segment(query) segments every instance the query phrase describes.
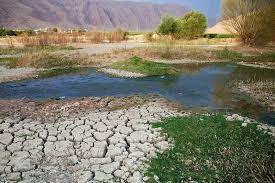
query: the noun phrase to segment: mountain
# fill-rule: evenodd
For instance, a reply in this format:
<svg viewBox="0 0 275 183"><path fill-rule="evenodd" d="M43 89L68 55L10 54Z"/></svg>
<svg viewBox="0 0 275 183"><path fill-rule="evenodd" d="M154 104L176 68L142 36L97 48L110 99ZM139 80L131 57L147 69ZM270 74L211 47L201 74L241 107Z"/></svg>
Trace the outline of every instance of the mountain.
<svg viewBox="0 0 275 183"><path fill-rule="evenodd" d="M181 16L189 10L183 6L175 4L158 4L146 2L123 1L105 0L0 0L0 26L7 28L18 29L24 29L28 28L33 29L50 27L71 28L82 28L106 30L117 28L122 28L135 31L153 30L159 24L161 17L167 14L177 16Z"/></svg>

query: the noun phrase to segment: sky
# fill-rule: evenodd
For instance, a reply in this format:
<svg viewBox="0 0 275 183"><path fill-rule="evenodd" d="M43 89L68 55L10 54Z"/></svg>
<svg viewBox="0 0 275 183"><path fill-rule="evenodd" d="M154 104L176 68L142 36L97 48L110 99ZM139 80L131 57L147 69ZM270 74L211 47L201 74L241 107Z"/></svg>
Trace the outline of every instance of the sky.
<svg viewBox="0 0 275 183"><path fill-rule="evenodd" d="M132 0L135 1L145 1L154 2L171 3L175 3L184 5L191 9L192 9L203 12L208 18L211 23L219 18L220 10L220 0Z"/></svg>

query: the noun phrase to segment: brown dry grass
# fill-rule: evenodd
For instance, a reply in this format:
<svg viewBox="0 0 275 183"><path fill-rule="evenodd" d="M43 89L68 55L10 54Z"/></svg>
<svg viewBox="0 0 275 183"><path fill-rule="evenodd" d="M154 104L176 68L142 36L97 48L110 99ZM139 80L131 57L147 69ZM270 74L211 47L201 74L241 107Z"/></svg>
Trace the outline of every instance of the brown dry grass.
<svg viewBox="0 0 275 183"><path fill-rule="evenodd" d="M81 42L88 43L92 43L96 44L106 42L112 43L127 40L127 32L119 29L111 32L98 32L96 31L83 33L79 32L67 33L40 33L34 36L31 36L25 33L22 34L16 38L17 41L24 46L28 47L41 46L63 45L65 45L71 43L78 43L76 42L83 43ZM9 41L8 43L9 47L11 45Z"/></svg>

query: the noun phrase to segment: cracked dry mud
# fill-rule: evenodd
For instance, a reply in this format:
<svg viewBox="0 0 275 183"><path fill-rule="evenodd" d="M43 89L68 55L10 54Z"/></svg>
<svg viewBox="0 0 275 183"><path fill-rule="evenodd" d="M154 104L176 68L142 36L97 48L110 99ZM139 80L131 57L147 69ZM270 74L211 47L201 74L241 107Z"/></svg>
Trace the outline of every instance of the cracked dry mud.
<svg viewBox="0 0 275 183"><path fill-rule="evenodd" d="M6 117L0 120L0 182L76 182L82 183L87 182L144 182L143 173L146 167L146 162L150 159L171 146L169 139L161 134L159 130L151 127L151 123L158 122L162 117L181 116L187 114L163 107L158 101L144 103L138 107L134 107L112 111L92 111L74 116L61 117L52 122L43 121L25 118L26 119L13 119Z"/></svg>

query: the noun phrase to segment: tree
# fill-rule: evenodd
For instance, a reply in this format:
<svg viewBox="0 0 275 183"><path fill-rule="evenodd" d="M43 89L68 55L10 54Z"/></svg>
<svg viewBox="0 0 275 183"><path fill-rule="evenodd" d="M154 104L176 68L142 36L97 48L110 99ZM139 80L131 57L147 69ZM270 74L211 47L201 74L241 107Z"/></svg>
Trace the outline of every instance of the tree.
<svg viewBox="0 0 275 183"><path fill-rule="evenodd" d="M207 21L205 15L199 12L193 11L191 11L185 15L180 19L178 21L179 28L178 32L178 36L182 38L186 38L190 39L202 36L204 33L207 27Z"/></svg>
<svg viewBox="0 0 275 183"><path fill-rule="evenodd" d="M157 32L163 35L173 35L177 32L178 28L177 20L174 17L170 16L166 16L162 18L161 23L158 28L158 31Z"/></svg>
<svg viewBox="0 0 275 183"><path fill-rule="evenodd" d="M222 0L222 18L225 25L229 31L233 32L233 31L239 34L241 40L245 45L252 46L257 46L266 44L271 41L275 34L275 4L274 0Z"/></svg>

